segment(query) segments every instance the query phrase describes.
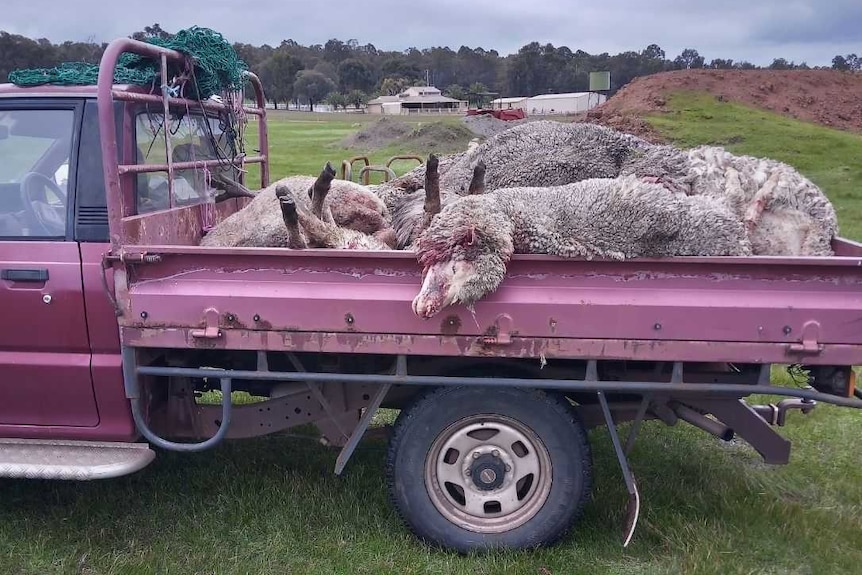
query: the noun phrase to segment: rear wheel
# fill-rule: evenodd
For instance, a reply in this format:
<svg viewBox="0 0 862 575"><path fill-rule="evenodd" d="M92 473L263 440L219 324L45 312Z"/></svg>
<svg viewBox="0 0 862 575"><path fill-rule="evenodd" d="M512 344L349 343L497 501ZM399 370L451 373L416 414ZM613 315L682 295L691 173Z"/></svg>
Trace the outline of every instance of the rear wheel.
<svg viewBox="0 0 862 575"><path fill-rule="evenodd" d="M584 428L564 397L535 390L461 387L457 388L439 388L421 396L403 411L396 422L387 459L387 478L391 499L406 523L418 537L429 543L463 552L492 548L522 549L550 545L563 536L578 518L589 496L591 485L591 455Z"/></svg>

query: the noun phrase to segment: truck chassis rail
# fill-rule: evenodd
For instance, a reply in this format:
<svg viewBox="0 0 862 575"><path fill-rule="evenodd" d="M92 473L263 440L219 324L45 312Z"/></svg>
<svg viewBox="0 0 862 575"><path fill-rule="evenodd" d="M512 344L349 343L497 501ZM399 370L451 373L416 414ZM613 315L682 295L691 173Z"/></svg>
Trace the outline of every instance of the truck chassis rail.
<svg viewBox="0 0 862 575"><path fill-rule="evenodd" d="M625 548L631 541L638 521L641 501L635 477L627 458L652 400L657 396L663 398L673 414L672 418L686 421L725 441L733 439L736 426L744 438L770 463L786 463L789 458L790 443L768 428L777 424L776 414L780 415L782 425L786 408L797 408L807 414L818 401L843 407L862 408L862 400L854 389L855 397L844 397L807 388L794 388L772 385L769 381L771 364L762 364L756 384L684 383L682 362L674 362L670 381L600 381L597 359L588 359L583 379L539 379L508 377L480 377L412 375L407 372L407 355L396 355L395 374L306 372L297 361L295 371L245 370L137 365L134 348L124 348L126 387L138 428L146 438L163 448L185 451L199 451L214 446L227 436L231 410L230 390L232 379L312 383L375 384L378 388L336 459L335 474L341 474L385 396L393 385L424 386L463 386L537 388L596 394L600 410L600 417L608 429L629 497L622 530L622 543ZM216 434L201 443L173 443L156 436L147 426L140 403L138 376L219 379L222 391L221 406L222 414ZM621 442L607 393L638 394L641 398L626 443ZM753 394L788 396L802 401L783 400L778 406L749 406L741 398ZM718 415L719 421L701 415L697 410ZM687 407L681 400L696 408Z"/></svg>

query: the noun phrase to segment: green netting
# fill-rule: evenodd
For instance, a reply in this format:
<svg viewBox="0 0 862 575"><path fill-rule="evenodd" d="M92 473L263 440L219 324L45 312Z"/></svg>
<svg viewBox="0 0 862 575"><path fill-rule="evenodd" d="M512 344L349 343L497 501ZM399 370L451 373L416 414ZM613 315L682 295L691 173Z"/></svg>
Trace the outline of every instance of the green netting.
<svg viewBox="0 0 862 575"><path fill-rule="evenodd" d="M196 26L180 31L172 37L165 39L154 37L145 38L145 42L175 50L191 56L194 62L194 81L189 81L184 92L185 97L204 99L227 90L239 90L243 83L242 72L247 69L246 63L240 60L232 46L221 34L210 29ZM21 69L8 73L9 81L17 85L26 87L47 84L72 85L93 85L97 83L99 65L80 62L67 62L51 68ZM114 73L114 82L119 84L148 85L161 86L158 60L124 52L120 57ZM169 63L169 78L180 74L184 71L179 66Z"/></svg>

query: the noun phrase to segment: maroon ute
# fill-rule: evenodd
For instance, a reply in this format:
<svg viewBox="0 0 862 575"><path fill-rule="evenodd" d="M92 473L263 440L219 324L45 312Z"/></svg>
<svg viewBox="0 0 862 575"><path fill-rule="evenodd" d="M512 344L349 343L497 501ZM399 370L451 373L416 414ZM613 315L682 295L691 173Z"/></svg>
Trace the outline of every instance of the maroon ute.
<svg viewBox="0 0 862 575"><path fill-rule="evenodd" d="M200 247L198 241L212 225L247 204L247 197L216 201L200 173L219 164L216 154L227 141L226 104L172 97L166 89L111 85L117 58L127 51L188 66L183 54L122 38L109 45L102 60L98 86L0 88L0 477L95 480L134 472L152 463L157 450L203 451L226 439L258 436L313 422L325 442L340 449L335 471L340 474L378 407L400 408L387 451L386 477L392 498L407 526L424 541L461 551L494 547L524 548L556 542L574 525L589 497L592 478L588 428L607 427L630 495L623 544L631 539L641 502L626 456L643 421L687 422L725 441L738 435L770 464L787 463L791 444L776 432L792 408L807 414L819 402L862 408L852 366L862 364L862 245L838 238L832 258L678 258L588 262L544 256L515 256L501 289L469 310L455 306L429 321L414 316L410 303L420 285L421 272L412 253ZM257 165L261 187L269 184L265 100L256 76L247 74L256 102L242 109L258 126L257 155L241 157L242 166ZM770 384L772 365L793 365L806 370L807 387L784 388ZM196 138L209 147L204 158L174 158L171 144ZM745 399L763 393L786 397L778 403L756 406ZM257 403L234 405L228 398L240 389L257 397ZM201 391L221 391L221 406L200 401ZM627 439L618 437L616 424L633 422Z"/></svg>

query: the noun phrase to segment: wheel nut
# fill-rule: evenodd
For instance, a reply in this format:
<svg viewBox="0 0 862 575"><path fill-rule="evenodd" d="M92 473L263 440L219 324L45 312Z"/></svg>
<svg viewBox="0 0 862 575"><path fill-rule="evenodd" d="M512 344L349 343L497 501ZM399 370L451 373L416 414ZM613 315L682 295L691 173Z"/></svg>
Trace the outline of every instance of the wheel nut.
<svg viewBox="0 0 862 575"><path fill-rule="evenodd" d="M506 463L505 468L506 472L511 472L511 466L507 464Z"/></svg>
<svg viewBox="0 0 862 575"><path fill-rule="evenodd" d="M472 456L475 460L476 459L480 456L480 453L477 451L475 452L473 452Z"/></svg>
<svg viewBox="0 0 862 575"><path fill-rule="evenodd" d="M491 453L494 458L499 457L499 450L494 449Z"/></svg>
<svg viewBox="0 0 862 575"><path fill-rule="evenodd" d="M472 473L470 469L467 469L465 472L465 473L467 476L471 476Z"/></svg>

